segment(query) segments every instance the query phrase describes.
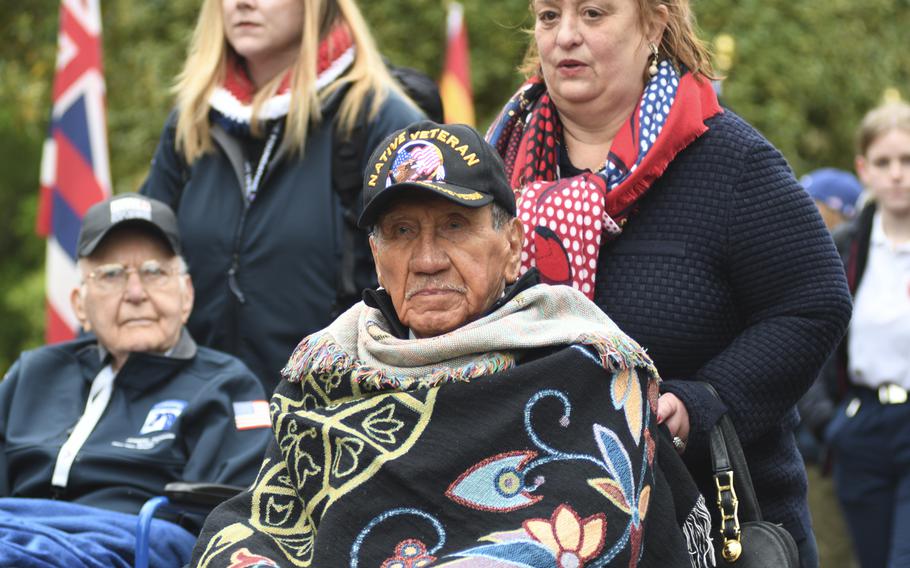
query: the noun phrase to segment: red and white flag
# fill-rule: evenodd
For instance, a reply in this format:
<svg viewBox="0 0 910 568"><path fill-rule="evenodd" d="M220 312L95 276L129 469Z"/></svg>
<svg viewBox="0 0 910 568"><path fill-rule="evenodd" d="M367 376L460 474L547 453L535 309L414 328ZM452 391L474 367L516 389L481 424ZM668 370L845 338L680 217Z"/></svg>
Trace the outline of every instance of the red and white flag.
<svg viewBox="0 0 910 568"><path fill-rule="evenodd" d="M84 214L91 205L111 195L111 187L105 113L105 86L102 67L100 0L61 0L56 69L53 87L53 104L48 137L44 143L41 167L40 196L36 231L47 238L46 279L46 340L50 343L73 339L78 328L78 322L70 307L70 292L80 279L76 269L76 247L78 234Z"/></svg>
<svg viewBox="0 0 910 568"><path fill-rule="evenodd" d="M456 2L451 2L448 7L447 28L447 41L445 67L440 82L440 94L442 99L446 123L463 123L473 126L475 122L470 70L470 64L467 29L464 22L463 9L462 5Z"/></svg>

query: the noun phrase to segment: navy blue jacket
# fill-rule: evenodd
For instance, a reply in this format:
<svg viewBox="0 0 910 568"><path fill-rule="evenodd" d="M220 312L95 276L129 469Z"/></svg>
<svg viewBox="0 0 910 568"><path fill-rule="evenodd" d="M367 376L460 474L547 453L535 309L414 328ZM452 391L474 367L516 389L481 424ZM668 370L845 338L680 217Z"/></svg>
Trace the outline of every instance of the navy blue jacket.
<svg viewBox="0 0 910 568"><path fill-rule="evenodd" d="M705 432L725 409L692 380L711 382L723 399L742 441L764 517L785 525L799 540L807 527L797 519L806 516L806 474L791 433L798 419L794 407L842 336L850 317L851 303L841 263L830 236L810 198L798 184L783 157L758 132L731 111L708 119L709 131L680 153L645 195L619 238L601 249L594 299L618 326L647 349L665 382L661 390L675 393L687 406L693 431L684 457L710 503L717 492L711 486Z"/></svg>
<svg viewBox="0 0 910 568"><path fill-rule="evenodd" d="M261 384L239 360L226 354L196 346L186 332L171 357L148 353L133 353L117 374L108 407L72 464L66 493L60 494L50 485L59 450L83 413L91 385L104 363L96 339L91 335L66 343L47 346L23 353L0 384L0 496L62 499L86 505L135 514L148 498L162 494L164 486L171 481L202 481L246 486L253 481L270 436L270 427L237 430L233 403L265 399ZM182 401L186 405L174 421L164 420L155 430L140 434L149 417L157 416L155 406L165 401Z"/></svg>
<svg viewBox="0 0 910 568"><path fill-rule="evenodd" d="M256 199L248 208L243 193L244 142L213 123L212 133L216 149L188 165L174 147L174 119L166 124L142 193L168 203L177 215L184 253L196 291L196 303L187 327L200 344L236 355L258 376L269 394L281 379L279 373L300 339L328 325L337 290L343 237L343 208L331 184L332 119L328 117L310 130L304 156L297 158L279 152L266 170ZM368 126L366 160L374 147L388 134L422 117L420 112L393 93ZM360 232L356 255L355 284L361 289L376 286L366 234Z"/></svg>

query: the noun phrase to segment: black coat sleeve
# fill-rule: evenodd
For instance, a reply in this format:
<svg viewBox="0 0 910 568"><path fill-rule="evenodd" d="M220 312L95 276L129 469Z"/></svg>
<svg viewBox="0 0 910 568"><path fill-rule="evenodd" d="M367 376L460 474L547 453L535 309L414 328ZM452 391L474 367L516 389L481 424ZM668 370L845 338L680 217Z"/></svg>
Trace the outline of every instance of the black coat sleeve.
<svg viewBox="0 0 910 568"><path fill-rule="evenodd" d="M727 277L744 327L727 347L703 366L694 378L714 385L724 402L745 445L777 426L817 376L823 364L843 336L851 314L851 302L842 265L831 238L811 200L795 179L781 154L763 139L758 139L746 153L742 172L733 190L727 221ZM705 431L723 411L700 386L687 381L668 381L663 390L677 394L689 410L693 431Z"/></svg>
<svg viewBox="0 0 910 568"><path fill-rule="evenodd" d="M173 210L177 211L182 191L189 178L189 169L182 155L177 151L175 142L176 114L174 111L166 122L153 158L150 165L150 169L147 177L140 189L140 193L159 200L169 205Z"/></svg>

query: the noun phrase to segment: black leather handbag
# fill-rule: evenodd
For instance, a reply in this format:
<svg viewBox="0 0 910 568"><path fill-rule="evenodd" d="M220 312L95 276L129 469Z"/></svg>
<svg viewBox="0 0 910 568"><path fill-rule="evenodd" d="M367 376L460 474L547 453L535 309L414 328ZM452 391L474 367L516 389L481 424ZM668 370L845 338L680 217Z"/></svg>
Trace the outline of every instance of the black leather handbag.
<svg viewBox="0 0 910 568"><path fill-rule="evenodd" d="M720 519L717 535L713 537L717 567L754 568L796 568L800 566L797 546L791 534L780 525L762 519L747 463L737 434L730 418L725 413L710 431L710 451ZM712 385L703 382L702 385L716 397L720 398Z"/></svg>

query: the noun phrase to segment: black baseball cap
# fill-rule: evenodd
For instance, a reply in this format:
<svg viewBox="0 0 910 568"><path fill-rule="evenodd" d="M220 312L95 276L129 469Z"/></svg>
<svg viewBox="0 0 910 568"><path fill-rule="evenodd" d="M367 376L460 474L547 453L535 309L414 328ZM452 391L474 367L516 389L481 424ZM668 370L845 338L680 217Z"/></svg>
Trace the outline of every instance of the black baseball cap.
<svg viewBox="0 0 910 568"><path fill-rule="evenodd" d="M501 158L476 130L464 124L440 124L430 121L420 121L388 136L374 151L368 162L363 188L363 210L358 221L358 227L365 228L373 225L391 198L407 190L423 190L470 208L479 208L495 201L512 215L516 214L515 196L507 179Z"/></svg>
<svg viewBox="0 0 910 568"><path fill-rule="evenodd" d="M164 238L175 254L180 254L180 241L176 217L171 209L163 202L135 193L124 193L112 197L89 208L84 217L77 244L77 253L79 257L87 257L93 253L107 234L114 228L128 223L147 225L157 230Z"/></svg>

